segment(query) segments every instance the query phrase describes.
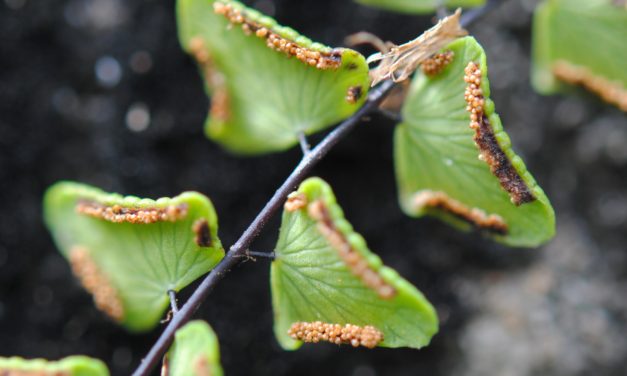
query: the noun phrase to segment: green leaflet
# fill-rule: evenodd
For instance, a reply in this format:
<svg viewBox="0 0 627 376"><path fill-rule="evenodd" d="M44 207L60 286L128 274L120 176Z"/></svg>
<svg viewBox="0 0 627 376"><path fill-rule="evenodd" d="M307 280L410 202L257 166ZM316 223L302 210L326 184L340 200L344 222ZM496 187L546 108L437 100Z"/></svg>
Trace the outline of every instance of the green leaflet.
<svg viewBox="0 0 627 376"><path fill-rule="evenodd" d="M132 331L147 330L157 325L169 302L167 290L178 291L215 266L224 257L224 251L217 235L218 230L216 213L209 199L197 192L187 192L173 198L162 198L157 201L106 193L96 188L72 182L60 182L49 188L44 199L44 210L45 220L59 249L70 262L75 274L86 289L93 294L96 305L111 317Z"/></svg>
<svg viewBox="0 0 627 376"><path fill-rule="evenodd" d="M393 11L412 14L432 13L437 9L438 0L356 0L356 1L365 5L386 9ZM474 7L483 5L486 0L443 0L444 4L448 7L452 8L457 7Z"/></svg>
<svg viewBox="0 0 627 376"><path fill-rule="evenodd" d="M0 357L0 375L24 375L55 376L109 376L109 372L104 363L99 360L83 356L71 356L58 361L50 361L43 359L31 359L29 360L18 357L12 357L8 358Z"/></svg>
<svg viewBox="0 0 627 376"><path fill-rule="evenodd" d="M209 118L206 124L207 135L232 151L247 154L262 153L287 149L298 142L298 132L309 134L322 130L353 114L365 100L369 88L368 67L363 56L357 52L349 49L331 49L297 34L294 30L277 25L274 20L246 7L235 1L193 0L178 0L177 5L179 36L183 48L199 61L208 92L212 97L212 104ZM297 56L289 57L283 52L268 48L269 38L275 38L291 44L283 46L284 51L302 47L300 61ZM321 68L308 65L306 54L320 57ZM243 17L231 24L228 18L235 18L233 11ZM216 3L225 14L218 14L213 10ZM262 29L257 37L257 27Z"/></svg>
<svg viewBox="0 0 627 376"><path fill-rule="evenodd" d="M535 11L533 29L533 53L532 82L535 89L542 94L552 94L563 88L560 82L565 81L572 84L580 84L599 95L605 100L627 112L627 70L624 65L627 60L627 7L615 0L550 0L539 5Z"/></svg>
<svg viewBox="0 0 627 376"><path fill-rule="evenodd" d="M283 349L294 350L302 344L287 334L295 323L309 323L319 321L329 324L350 324L362 327L373 326L383 334L383 342L377 344L386 347L408 347L419 348L428 344L438 327L437 316L432 306L417 289L393 270L383 265L379 257L371 253L362 237L353 231L352 226L346 221L329 185L319 178L311 178L303 182L297 191L290 196L283 214L279 239L275 250L276 258L272 264L271 281L275 322L274 327L276 336Z"/></svg>
<svg viewBox="0 0 627 376"><path fill-rule="evenodd" d="M218 340L215 334L209 325L203 321L192 321L176 331L174 343L164 358L164 368L161 374L163 376L198 376L202 375L221 376L224 374L220 364L220 356Z"/></svg>
<svg viewBox="0 0 627 376"><path fill-rule="evenodd" d="M397 128L395 134L395 162L401 207L410 216L434 215L462 229L469 229L474 226L484 230L496 240L511 246L536 246L550 239L554 233L554 213L548 199L527 170L522 160L512 151L510 140L502 127L499 116L494 112L494 104L489 98L490 91L487 76L487 66L485 52L473 37L466 37L451 43L446 49L454 53L453 61L440 74L431 77L417 73L411 85L403 110L403 121ZM488 132L480 133L491 148L488 154L501 158L502 166L493 174L488 163L477 158L481 151L474 142L475 131L469 127L471 114L466 110L465 93L467 85L464 79L465 69L470 62L476 63L481 71L480 88L485 99L484 113ZM505 225L505 231L497 225ZM491 134L493 143L489 144Z"/></svg>

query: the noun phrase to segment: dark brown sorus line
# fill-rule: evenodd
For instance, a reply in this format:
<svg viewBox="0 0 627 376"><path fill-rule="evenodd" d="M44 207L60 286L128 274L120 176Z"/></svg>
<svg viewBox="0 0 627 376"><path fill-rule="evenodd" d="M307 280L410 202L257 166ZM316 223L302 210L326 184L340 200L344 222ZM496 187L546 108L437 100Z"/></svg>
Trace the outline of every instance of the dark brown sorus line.
<svg viewBox="0 0 627 376"><path fill-rule="evenodd" d="M146 376L155 368L170 345L177 329L189 321L200 305L212 291L217 283L236 265L246 259L246 252L252 242L258 235L268 221L282 206L287 197L308 174L315 165L366 116L376 110L379 104L390 92L395 84L389 80L383 82L371 91L365 104L354 114L339 125L324 138L317 146L303 156L300 162L271 198L235 244L229 250L221 262L207 275L185 303L173 317L132 376ZM462 17L460 22L463 27L467 27L504 0L489 0L484 6L467 12Z"/></svg>

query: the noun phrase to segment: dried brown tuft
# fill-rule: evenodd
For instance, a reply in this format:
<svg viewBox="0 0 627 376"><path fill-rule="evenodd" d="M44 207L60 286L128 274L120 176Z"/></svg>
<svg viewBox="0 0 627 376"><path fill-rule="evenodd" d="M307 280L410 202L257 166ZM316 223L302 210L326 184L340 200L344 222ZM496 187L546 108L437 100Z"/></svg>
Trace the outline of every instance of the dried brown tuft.
<svg viewBox="0 0 627 376"><path fill-rule="evenodd" d="M116 223L120 223L124 222L136 224L148 224L167 221L174 222L183 219L187 214L187 206L184 204L174 206L174 205L167 206L163 208L132 208L115 205L109 206L94 201L86 200L80 200L75 207L77 213Z"/></svg>
<svg viewBox="0 0 627 376"><path fill-rule="evenodd" d="M484 112L485 100L481 86L482 73L478 65L472 61L466 66L464 79L467 84L464 96L467 103L466 109L470 114L470 128L475 131L474 140L480 151L479 158L488 164L492 173L498 178L501 185L508 193L512 202L517 206L526 203L534 201L536 198L511 163L507 156L498 143L488 118Z"/></svg>
<svg viewBox="0 0 627 376"><path fill-rule="evenodd" d="M330 52L323 52L312 50L293 41L285 38L260 24L248 18L246 13L234 8L229 4L218 1L214 3L214 9L215 13L225 16L233 25L240 25L245 34L250 35L254 35L265 40L268 47L273 50L281 52L290 57L294 57L300 61L310 66L320 69L336 69L340 67L341 63L341 50L333 50Z"/></svg>
<svg viewBox="0 0 627 376"><path fill-rule="evenodd" d="M366 61L369 63L380 61L379 65L370 71L370 76L372 81L371 86L375 86L378 83L386 79L391 79L395 82L400 82L405 80L410 77L420 64L452 41L460 37L467 35L467 31L461 27L460 21L461 11L459 9L454 14L441 20L433 27L426 31L417 38L409 42L399 46L392 46L387 53L378 53L370 56Z"/></svg>
<svg viewBox="0 0 627 376"><path fill-rule="evenodd" d="M307 205L307 198L305 194L298 192L292 192L288 197L284 205L284 209L288 211L288 212L292 212L301 209Z"/></svg>
<svg viewBox="0 0 627 376"><path fill-rule="evenodd" d="M594 74L587 68L570 63L563 60L559 60L553 64L553 73L559 79L568 83L582 86L601 97L605 101L616 106L623 111L627 112L627 89L619 82L610 80Z"/></svg>
<svg viewBox="0 0 627 376"><path fill-rule="evenodd" d="M293 323L288 331L288 335L297 340L310 343L317 343L321 341L325 341L339 345L342 344L349 344L354 347L363 346L371 349L375 347L383 341L383 333L373 326L366 326L362 327L350 324L341 325L318 321L314 322L299 322Z"/></svg>
<svg viewBox="0 0 627 376"><path fill-rule="evenodd" d="M421 68L424 74L431 76L435 76L439 74L453 61L454 55L453 51L448 50L442 53L437 53L426 59L421 63Z"/></svg>
<svg viewBox="0 0 627 376"><path fill-rule="evenodd" d="M477 208L471 208L445 194L444 192L438 191L422 190L413 197L413 203L416 208L436 208L449 213L469 223L478 229L485 230L499 234L506 235L508 231L508 227L503 218L495 214L488 215L485 211Z"/></svg>
<svg viewBox="0 0 627 376"><path fill-rule="evenodd" d="M345 263L353 275L357 276L368 287L372 289L383 299L391 299L396 295L396 291L394 287L386 282L379 274L369 266L367 260L356 250L352 246L341 232L335 227L328 211L322 200L316 200L308 205L308 212L310 217L318 222L317 227L320 233L326 238L329 243L337 252L340 257Z"/></svg>
<svg viewBox="0 0 627 376"><path fill-rule="evenodd" d="M124 317L124 312L122 302L116 290L111 284L107 277L99 270L98 265L94 262L86 248L79 246L75 246L70 250L69 257L72 270L74 274L79 280L85 289L93 295L96 307L118 322L122 321Z"/></svg>
<svg viewBox="0 0 627 376"><path fill-rule="evenodd" d="M206 218L200 218L193 223L192 229L195 234L195 242L198 246L203 247L211 247L212 243L209 224Z"/></svg>

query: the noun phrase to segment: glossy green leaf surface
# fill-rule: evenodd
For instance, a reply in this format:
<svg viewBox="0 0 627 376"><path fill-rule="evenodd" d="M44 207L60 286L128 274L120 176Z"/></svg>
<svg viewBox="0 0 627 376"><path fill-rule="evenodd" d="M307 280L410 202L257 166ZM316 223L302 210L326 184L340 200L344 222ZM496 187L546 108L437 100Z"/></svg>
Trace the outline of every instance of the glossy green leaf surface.
<svg viewBox="0 0 627 376"><path fill-rule="evenodd" d="M376 7L398 12L412 14L434 13L438 5L438 0L356 0L356 1L365 5ZM486 0L444 0L443 2L445 6L452 8L457 7L476 7L484 4Z"/></svg>
<svg viewBox="0 0 627 376"><path fill-rule="evenodd" d="M276 337L283 348L291 350L298 348L302 343L287 334L294 322L321 322L344 325L373 326L383 333L383 341L378 345L386 347L408 347L419 348L428 344L432 336L437 332L438 322L435 310L422 294L411 284L391 269L383 265L381 259L369 250L363 238L355 232L344 216L329 185L319 178L310 178L301 184L297 193L306 199L306 205L294 211L284 210L279 238L275 251L276 259L272 262L271 281ZM382 283L395 291L393 295L383 299L377 290L366 285L363 280L340 255L337 246L320 232L320 219L311 218L311 206L321 202L328 212L327 225L334 228L335 237L339 236L344 247L349 247L367 267Z"/></svg>
<svg viewBox="0 0 627 376"><path fill-rule="evenodd" d="M426 192L441 192L470 210L477 209L487 215L498 215L507 225L507 234L489 233L495 240L513 246L536 246L551 238L555 232L554 213L548 199L527 170L521 158L516 155L512 149L510 140L504 130L499 117L494 110L494 104L489 98L486 55L474 38L466 37L451 43L446 49L454 53L453 61L438 75L430 77L418 72L413 80L402 112L404 121L395 130L395 165L401 206L405 213L412 216L434 215L462 229L472 228L469 222L438 207L428 207L417 204L417 199ZM499 150L511 165L512 171L524 183L536 200L516 205L486 162L478 158L480 152L473 138L476 132L469 127L470 117L464 95L467 85L464 79L465 69L469 62L475 62L481 68L481 86L485 100L484 112Z"/></svg>
<svg viewBox="0 0 627 376"><path fill-rule="evenodd" d="M220 363L220 355L218 339L210 326L205 321L192 321L176 331L174 343L165 357L163 376L197 376L201 375L222 376L223 372Z"/></svg>
<svg viewBox="0 0 627 376"><path fill-rule="evenodd" d="M539 5L535 12L533 24L533 51L532 82L535 89L541 93L548 94L558 91L561 86L553 71L556 62L563 61L588 70L591 74L621 85L625 95L627 95L627 71L625 63L627 59L627 7L612 0L548 0ZM627 110L627 100L624 99L625 106Z"/></svg>
<svg viewBox="0 0 627 376"><path fill-rule="evenodd" d="M157 325L169 303L168 290L178 291L213 268L224 257L224 251L217 235L218 227L216 214L212 204L208 198L196 192L186 192L176 197L153 200L107 193L86 185L70 182L60 182L48 189L44 201L45 220L60 251L71 263L74 272L93 295L98 306L102 309L101 301L108 308L103 310L131 331L147 330ZM142 215L146 218L156 213L170 217L163 219L149 218L148 223L142 223L137 219ZM101 211L108 210L109 219L93 213L94 208ZM116 211L118 222L112 221L111 209ZM89 288L90 283L98 286ZM85 210L92 210L92 216Z"/></svg>
<svg viewBox="0 0 627 376"><path fill-rule="evenodd" d="M280 26L272 19L235 1L193 0L178 0L177 5L179 36L183 48L191 54L211 62L211 68L201 65L208 92L213 93L212 110L206 124L206 132L209 137L235 152L249 154L283 150L297 144L299 132L310 134L324 129L348 117L363 104L369 88L368 67L363 56L357 52L349 49L331 49L298 34L292 29ZM332 54L340 62L336 68L320 69L267 46L267 36L271 34L281 38L293 47L324 55ZM231 24L227 16L214 12L214 3L236 10L246 21L242 24ZM222 100L222 111L214 111L218 95ZM254 30L259 26L265 30L260 38ZM253 26L247 26L249 33L242 29L244 24Z"/></svg>
<svg viewBox="0 0 627 376"><path fill-rule="evenodd" d="M56 361L50 361L43 359L25 359L18 357L0 357L0 375L40 375L44 376L48 375L69 376L109 376L109 372L106 366L102 361L84 356L72 356Z"/></svg>

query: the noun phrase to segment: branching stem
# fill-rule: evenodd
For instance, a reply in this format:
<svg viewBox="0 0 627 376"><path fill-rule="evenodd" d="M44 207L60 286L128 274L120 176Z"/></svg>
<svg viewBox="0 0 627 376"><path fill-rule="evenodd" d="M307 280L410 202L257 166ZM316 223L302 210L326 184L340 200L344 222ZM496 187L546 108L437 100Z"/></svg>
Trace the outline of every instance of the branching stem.
<svg viewBox="0 0 627 376"><path fill-rule="evenodd" d="M264 252L252 251L248 250L247 252L246 250L246 256L255 257L265 258L269 259L274 260L275 256L275 253L273 252Z"/></svg>
<svg viewBox="0 0 627 376"><path fill-rule="evenodd" d="M193 315L218 282L236 265L245 260L247 252L251 243L258 235L268 221L282 206L286 198L307 175L316 164L367 115L376 110L381 101L386 97L394 86L393 82L387 80L371 90L365 103L360 109L330 132L316 147L310 150L304 135L299 138L304 155L300 162L263 208L237 241L229 250L222 260L202 281L182 307L173 316L158 339L133 374L133 376L147 376L157 365L173 339L177 329L189 321ZM461 23L464 27L475 21L482 15L496 6L501 0L489 0L484 6L468 12L462 16ZM176 296L170 293L171 301Z"/></svg>
<svg viewBox="0 0 627 376"><path fill-rule="evenodd" d="M303 131L299 131L298 134L299 143L303 154L305 157L310 151L310 146L307 140L306 136Z"/></svg>
<svg viewBox="0 0 627 376"><path fill-rule="evenodd" d="M174 290L168 290L168 294L170 299L171 310L173 315L175 315L177 314L179 310L177 302L176 293Z"/></svg>
<svg viewBox="0 0 627 376"><path fill-rule="evenodd" d="M328 153L330 149L351 131L360 121L364 116L375 110L394 85L391 81L385 81L371 91L365 104L352 116L343 122L333 130L313 149L308 153L304 155L300 162L271 198L235 244L230 249L222 260L203 280L187 301L173 317L147 355L132 375L137 376L146 376L160 361L163 354L172 341L176 330L189 321L202 302L231 268L243 261L249 246L258 235L267 222L282 206L286 198L307 175L312 168Z"/></svg>

